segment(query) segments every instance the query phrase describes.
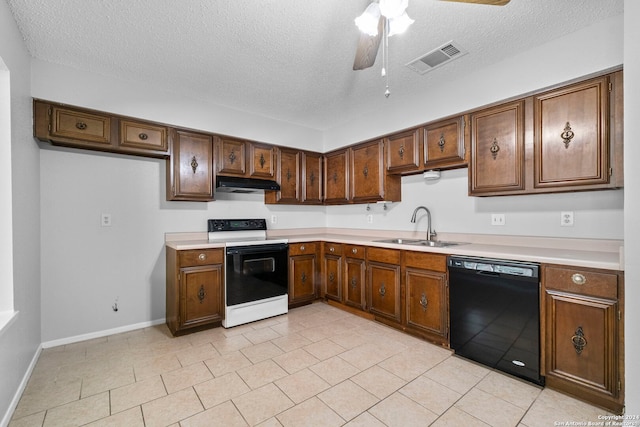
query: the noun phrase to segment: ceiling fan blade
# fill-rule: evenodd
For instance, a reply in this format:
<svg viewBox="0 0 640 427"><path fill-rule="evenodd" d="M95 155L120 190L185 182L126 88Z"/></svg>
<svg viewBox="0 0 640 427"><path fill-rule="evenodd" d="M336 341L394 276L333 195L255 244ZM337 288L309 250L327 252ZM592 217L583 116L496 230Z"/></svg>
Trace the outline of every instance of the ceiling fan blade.
<svg viewBox="0 0 640 427"><path fill-rule="evenodd" d="M450 1L468 3L489 5L502 6L506 5L511 0L440 0L443 1Z"/></svg>
<svg viewBox="0 0 640 427"><path fill-rule="evenodd" d="M371 67L375 62L380 43L382 36L383 17L380 17L378 25L378 34L375 36L370 36L364 33L360 34L353 66L353 70L362 70Z"/></svg>

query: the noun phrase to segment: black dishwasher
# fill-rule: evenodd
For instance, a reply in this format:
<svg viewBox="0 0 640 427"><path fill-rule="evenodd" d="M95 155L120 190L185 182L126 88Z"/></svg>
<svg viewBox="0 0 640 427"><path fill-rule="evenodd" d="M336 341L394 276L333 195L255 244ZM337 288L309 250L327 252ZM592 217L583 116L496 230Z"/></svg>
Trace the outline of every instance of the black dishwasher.
<svg viewBox="0 0 640 427"><path fill-rule="evenodd" d="M544 385L544 377L540 376L539 289L539 264L492 259L451 256L448 258L450 293L450 337L451 347L456 354L540 385Z"/></svg>

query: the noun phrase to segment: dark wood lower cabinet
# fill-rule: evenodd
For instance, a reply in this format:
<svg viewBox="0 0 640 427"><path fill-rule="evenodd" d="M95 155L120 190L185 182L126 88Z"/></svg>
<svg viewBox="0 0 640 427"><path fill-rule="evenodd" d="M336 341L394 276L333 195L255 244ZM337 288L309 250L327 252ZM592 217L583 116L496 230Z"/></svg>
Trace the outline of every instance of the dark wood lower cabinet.
<svg viewBox="0 0 640 427"><path fill-rule="evenodd" d="M366 270L366 266L364 258L353 258L346 256L345 261L344 292L344 303L349 306L363 310L366 310L366 294L365 290Z"/></svg>
<svg viewBox="0 0 640 427"><path fill-rule="evenodd" d="M400 256L401 252L398 250L375 248L371 247L367 249L367 288L369 304L369 311L378 318L395 322L399 324L401 321L401 273Z"/></svg>
<svg viewBox="0 0 640 427"><path fill-rule="evenodd" d="M322 277L323 296L328 299L330 299L338 302L342 302L343 288L342 290L343 279L342 275L343 269L342 245L333 243L323 243L323 254Z"/></svg>
<svg viewBox="0 0 640 427"><path fill-rule="evenodd" d="M223 249L210 249L178 251L167 246L166 251L166 323L173 336L209 327L220 326L223 316L224 257Z"/></svg>
<svg viewBox="0 0 640 427"><path fill-rule="evenodd" d="M318 244L311 242L291 244L289 248L290 255L289 262L289 306L293 307L310 303L317 298L317 250Z"/></svg>
<svg viewBox="0 0 640 427"><path fill-rule="evenodd" d="M607 272L589 269L564 268L547 266L544 271L543 281L544 293L544 366L547 386L573 395L579 398L617 413L621 413L623 409L623 376L620 369L624 366L622 332L622 311L620 299L622 277L614 272Z"/></svg>

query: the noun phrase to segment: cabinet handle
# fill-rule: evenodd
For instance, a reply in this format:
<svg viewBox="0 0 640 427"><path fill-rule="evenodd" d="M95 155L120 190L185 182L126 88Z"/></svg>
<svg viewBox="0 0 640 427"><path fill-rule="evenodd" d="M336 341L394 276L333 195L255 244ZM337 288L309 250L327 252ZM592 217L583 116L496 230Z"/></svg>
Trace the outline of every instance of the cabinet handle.
<svg viewBox="0 0 640 427"><path fill-rule="evenodd" d="M193 156L191 161L190 165L194 174L195 174L198 166L199 166L197 160L195 156Z"/></svg>
<svg viewBox="0 0 640 427"><path fill-rule="evenodd" d="M352 252L353 254L357 254L358 251L357 248L352 248Z"/></svg>
<svg viewBox="0 0 640 427"><path fill-rule="evenodd" d="M560 136L561 136L562 139L566 149L568 149L571 141L574 137L575 136L574 132L573 132L569 122L566 122L565 128L564 129Z"/></svg>
<svg viewBox="0 0 640 427"><path fill-rule="evenodd" d="M441 133L438 144L439 147L441 152L443 152L444 151L445 141L446 143L443 132Z"/></svg>
<svg viewBox="0 0 640 427"><path fill-rule="evenodd" d="M365 164L365 166L363 170L363 174L366 179L368 176L368 168Z"/></svg>
<svg viewBox="0 0 640 427"><path fill-rule="evenodd" d="M77 129L82 130L86 130L87 126L87 124L81 121L78 121L75 126Z"/></svg>
<svg viewBox="0 0 640 427"><path fill-rule="evenodd" d="M307 277L305 272L302 272L301 278L301 282L304 283L306 282Z"/></svg>
<svg viewBox="0 0 640 427"><path fill-rule="evenodd" d="M143 141L148 139L148 135L145 133L140 133L138 136L140 140L144 140Z"/></svg>
<svg viewBox="0 0 640 427"><path fill-rule="evenodd" d="M332 178L334 182L335 185L337 182L338 176L337 172L334 171Z"/></svg>
<svg viewBox="0 0 640 427"><path fill-rule="evenodd" d="M291 181L290 180L292 176L290 172L290 170L288 167L286 175L287 181Z"/></svg>
<svg viewBox="0 0 640 427"><path fill-rule="evenodd" d="M382 282L380 287L379 290L379 294L383 297L385 296L386 292L386 290L384 282Z"/></svg>
<svg viewBox="0 0 640 427"><path fill-rule="evenodd" d="M261 168L264 168L264 165L266 161L264 157L264 153L263 155L261 152L259 161Z"/></svg>
<svg viewBox="0 0 640 427"><path fill-rule="evenodd" d="M198 294L198 298L200 303L202 304L206 295L206 293L204 289L204 285L201 285Z"/></svg>
<svg viewBox="0 0 640 427"><path fill-rule="evenodd" d="M398 153L400 157L400 159L403 159L405 150L404 147L405 146L400 146L400 149L399 147Z"/></svg>
<svg viewBox="0 0 640 427"><path fill-rule="evenodd" d="M335 252L335 248L334 247L330 247L329 251L332 253Z"/></svg>
<svg viewBox="0 0 640 427"><path fill-rule="evenodd" d="M334 272L330 272L328 278L330 282L333 282L335 278Z"/></svg>
<svg viewBox="0 0 640 427"><path fill-rule="evenodd" d="M237 157L236 156L234 151L232 150L228 157L231 164L233 165Z"/></svg>
<svg viewBox="0 0 640 427"><path fill-rule="evenodd" d="M424 311L426 311L428 303L426 296L427 295L423 292L419 303Z"/></svg>
<svg viewBox="0 0 640 427"><path fill-rule="evenodd" d="M310 177L309 176L312 185L314 185L315 177L315 175L313 171L312 170Z"/></svg>
<svg viewBox="0 0 640 427"><path fill-rule="evenodd" d="M198 258L200 261L204 261L206 259L206 255L204 253L200 253L198 256Z"/></svg>
<svg viewBox="0 0 640 427"><path fill-rule="evenodd" d="M577 354L581 354L581 353L586 345L587 345L587 341L584 335L584 333L582 327L583 326L579 326L576 330L574 336L572 336L571 341L574 347Z"/></svg>
<svg viewBox="0 0 640 427"><path fill-rule="evenodd" d="M303 245L300 246L300 251L305 251L305 246Z"/></svg>
<svg viewBox="0 0 640 427"><path fill-rule="evenodd" d="M354 276L351 280L351 288L354 289L356 288L357 282L357 280Z"/></svg>
<svg viewBox="0 0 640 427"><path fill-rule="evenodd" d="M490 151L494 160L497 158L498 153L500 149L499 144L498 146L497 140L495 137L492 144L490 147Z"/></svg>
<svg viewBox="0 0 640 427"><path fill-rule="evenodd" d="M587 281L585 276L579 273L574 273L571 278L573 282L574 283L578 285L584 285L586 282Z"/></svg>

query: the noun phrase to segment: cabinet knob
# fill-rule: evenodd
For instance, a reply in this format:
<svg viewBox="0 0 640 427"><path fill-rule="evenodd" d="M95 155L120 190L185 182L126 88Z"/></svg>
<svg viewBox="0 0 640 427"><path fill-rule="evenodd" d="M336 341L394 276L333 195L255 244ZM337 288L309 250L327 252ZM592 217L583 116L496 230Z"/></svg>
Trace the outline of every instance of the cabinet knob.
<svg viewBox="0 0 640 427"><path fill-rule="evenodd" d="M445 145L446 141L444 137L444 133L441 133L438 144L439 147L441 152L445 151L444 150Z"/></svg>
<svg viewBox="0 0 640 427"><path fill-rule="evenodd" d="M350 284L352 289L355 289L357 284L357 280L354 276L353 278L351 278Z"/></svg>
<svg viewBox="0 0 640 427"><path fill-rule="evenodd" d="M196 173L198 166L199 166L197 161L196 156L193 156L191 160L190 165L194 174Z"/></svg>
<svg viewBox="0 0 640 427"><path fill-rule="evenodd" d="M426 311L428 303L426 296L427 295L424 292L421 294L421 298L419 303L424 311Z"/></svg>
<svg viewBox="0 0 640 427"><path fill-rule="evenodd" d="M353 254L357 254L358 251L357 248L353 248L352 251Z"/></svg>
<svg viewBox="0 0 640 427"><path fill-rule="evenodd" d="M300 251L304 251L305 250L305 246L303 245L300 246Z"/></svg>
<svg viewBox="0 0 640 427"><path fill-rule="evenodd" d="M400 159L403 159L405 150L404 147L405 146L400 146L399 150L398 151L398 152Z"/></svg>
<svg viewBox="0 0 640 427"><path fill-rule="evenodd" d="M587 281L585 276L579 273L576 273L572 275L571 278L573 282L574 283L578 285L584 285L586 282Z"/></svg>
<svg viewBox="0 0 640 427"><path fill-rule="evenodd" d="M335 278L334 272L330 272L328 278L330 282L332 282L336 279Z"/></svg>
<svg viewBox="0 0 640 427"><path fill-rule="evenodd" d="M574 337L572 335L571 341L577 354L580 354L586 346L587 345L587 341L584 335L584 332L581 325L576 329Z"/></svg>
<svg viewBox="0 0 640 427"><path fill-rule="evenodd" d="M301 277L301 282L304 283L306 282L307 277L305 272L302 272Z"/></svg>
<svg viewBox="0 0 640 427"><path fill-rule="evenodd" d="M145 133L140 133L138 136L140 140L144 140L143 141L148 139L148 135Z"/></svg>
<svg viewBox="0 0 640 427"><path fill-rule="evenodd" d="M198 296L197 294L200 303L202 304L206 295L206 293L204 289L204 285L201 285L200 290L199 288Z"/></svg>
<svg viewBox="0 0 640 427"><path fill-rule="evenodd" d="M330 247L329 251L332 253L335 252L335 248L334 247Z"/></svg>
<svg viewBox="0 0 640 427"><path fill-rule="evenodd" d="M79 121L78 121L75 126L77 129L82 130L86 130L87 126L87 124L83 122Z"/></svg>
<svg viewBox="0 0 640 427"><path fill-rule="evenodd" d="M566 148L568 149L571 141L574 138L575 134L572 130L571 125L570 127L570 122L566 122L566 125L562 133L561 132L561 137Z"/></svg>
<svg viewBox="0 0 640 427"><path fill-rule="evenodd" d="M198 258L200 261L204 261L206 259L206 255L204 253L200 253L198 256Z"/></svg>
<svg viewBox="0 0 640 427"><path fill-rule="evenodd" d="M386 291L385 284L383 283L381 283L381 285L379 289L379 293L383 298L386 294Z"/></svg>

